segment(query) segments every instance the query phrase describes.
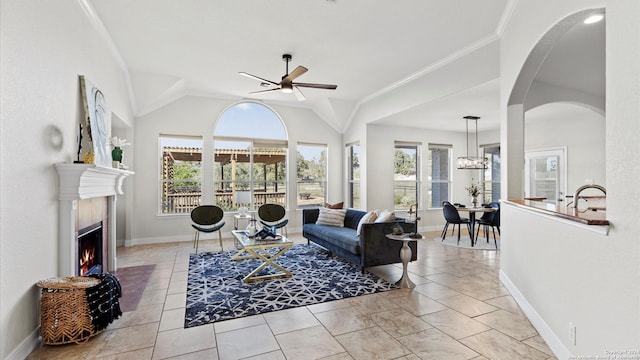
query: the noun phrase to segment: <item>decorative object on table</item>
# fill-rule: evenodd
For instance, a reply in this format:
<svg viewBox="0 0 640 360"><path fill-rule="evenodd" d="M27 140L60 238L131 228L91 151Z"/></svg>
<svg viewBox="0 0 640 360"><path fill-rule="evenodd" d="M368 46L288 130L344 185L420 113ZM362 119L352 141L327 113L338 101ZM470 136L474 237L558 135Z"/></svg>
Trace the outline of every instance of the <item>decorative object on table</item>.
<svg viewBox="0 0 640 360"><path fill-rule="evenodd" d="M465 188L468 192L471 197L473 205L473 207L477 207L478 205L478 196L480 195L481 191L481 190L477 184L472 177L472 182L470 186L466 188Z"/></svg>
<svg viewBox="0 0 640 360"><path fill-rule="evenodd" d="M241 216L246 216L248 212L248 208L246 206L242 206L238 208L238 214Z"/></svg>
<svg viewBox="0 0 640 360"><path fill-rule="evenodd" d="M392 234L395 235L400 235L404 233L404 230L399 223L395 223L392 227Z"/></svg>
<svg viewBox="0 0 640 360"><path fill-rule="evenodd" d="M359 268L338 256L331 256L328 251L317 245L295 244L278 261L292 273L291 277L247 284L243 282L242 278L262 262L258 259L235 261L230 260L235 251L209 253L191 254L189 267L184 328L226 320L309 305L396 289L397 286L370 273L358 274ZM278 269L265 268L264 272L276 271Z"/></svg>
<svg viewBox="0 0 640 360"><path fill-rule="evenodd" d="M257 220L253 215L251 219L250 219L246 229L247 236L251 237L252 238L256 236L261 229L258 227L260 226L257 222Z"/></svg>
<svg viewBox="0 0 640 360"><path fill-rule="evenodd" d="M262 229L255 234L255 238L258 240L272 240L282 238L277 234L275 226L270 227L264 226Z"/></svg>
<svg viewBox="0 0 640 360"><path fill-rule="evenodd" d="M422 218L418 216L418 205L416 204L412 204L409 209L408 212L409 217L409 221L412 221L412 218L415 225L415 232L410 233L408 236L413 239L418 239L422 238L422 236L418 231L418 221Z"/></svg>
<svg viewBox="0 0 640 360"><path fill-rule="evenodd" d="M109 143L113 148L112 153L111 151L113 161L111 165L115 168L120 168L122 161L123 152L121 147L131 145L126 139L121 139L117 137L113 137L109 139Z"/></svg>
<svg viewBox="0 0 640 360"><path fill-rule="evenodd" d="M457 169L469 169L473 170L478 169L487 169L488 163L488 159L483 157L479 157L478 136L477 120L481 117L473 116L465 116L464 118L466 121L466 157L457 157ZM469 121L475 121L475 140L476 156L469 156Z"/></svg>
<svg viewBox="0 0 640 360"><path fill-rule="evenodd" d="M94 163L99 166L111 167L112 163L111 153L107 142L110 135L111 124L107 115L106 104L104 94L94 85L83 76L81 74L80 79L80 86L83 96L83 105L85 114L87 134L92 146L87 146L94 154Z"/></svg>

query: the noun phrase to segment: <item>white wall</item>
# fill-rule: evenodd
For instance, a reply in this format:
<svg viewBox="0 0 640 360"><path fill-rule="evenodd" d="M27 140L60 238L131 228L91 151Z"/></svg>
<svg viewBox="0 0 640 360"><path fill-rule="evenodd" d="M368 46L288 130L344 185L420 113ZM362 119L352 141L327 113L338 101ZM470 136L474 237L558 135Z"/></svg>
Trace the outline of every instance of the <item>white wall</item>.
<svg viewBox="0 0 640 360"><path fill-rule="evenodd" d="M577 188L587 183L599 184L606 187L605 176L605 140L606 126L604 117L597 112L579 105L563 103L552 103L529 110L525 115L525 151L533 150L566 147L567 151L566 157L567 163L567 195L572 195Z"/></svg>
<svg viewBox="0 0 640 360"><path fill-rule="evenodd" d="M225 109L234 104L234 101L199 97L185 97L142 117L136 119L135 167L134 220L132 238L127 241L128 245L169 241L190 241L192 236L189 214L166 216L158 216L159 172L159 151L158 138L159 134L200 136L204 138L203 151L203 188L212 188L213 160L213 147L211 139L218 119ZM298 142L323 143L328 145L328 187L327 202L342 202L342 136L310 110L303 108L293 108L274 105L270 107L282 118L288 135L289 147L289 160L287 176L289 184L287 201L289 221L288 231L301 230L301 211L296 211L296 147ZM224 232L230 232L233 227L233 218L231 214L226 214ZM213 199L202 198L207 203Z"/></svg>
<svg viewBox="0 0 640 360"><path fill-rule="evenodd" d="M0 74L1 110L0 177L1 189L0 242L0 358L24 358L37 343L39 318L39 290L35 285L36 281L58 276L58 179L53 164L75 160L77 127L82 116L78 74L84 75L104 92L108 108L126 121L132 121L123 71L113 59L109 51L88 20L78 2L1 1ZM63 143L59 150L51 145L48 130L52 125L62 131Z"/></svg>
<svg viewBox="0 0 640 360"><path fill-rule="evenodd" d="M508 206L503 207L501 266L501 277L518 296L518 301L528 306L541 334L560 358L575 355L589 356L606 355L605 351L620 351L640 348L640 268L640 248L638 242L640 207L637 180L640 176L640 121L640 67L640 30L638 20L640 16L640 5L636 0L607 1L606 25L607 29L607 101L606 152L607 218L613 223L607 236L555 221ZM567 0L560 2L552 1L520 0L502 39L501 62L501 122L503 143L519 131L517 114L507 108L508 99L525 60L539 39L555 24L567 16L582 10L604 6L604 1ZM503 172L503 194L510 186L522 188L520 181L522 169L508 167L509 171ZM569 340L569 322L577 325L576 345ZM516 157L520 154L508 154L508 158ZM509 130L513 124L515 131Z"/></svg>

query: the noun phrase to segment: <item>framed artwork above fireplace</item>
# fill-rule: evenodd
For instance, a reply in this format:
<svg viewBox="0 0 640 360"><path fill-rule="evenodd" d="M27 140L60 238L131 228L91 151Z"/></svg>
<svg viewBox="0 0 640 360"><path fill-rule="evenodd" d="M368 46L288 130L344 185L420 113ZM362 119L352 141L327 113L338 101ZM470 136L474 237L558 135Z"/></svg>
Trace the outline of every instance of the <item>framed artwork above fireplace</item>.
<svg viewBox="0 0 640 360"><path fill-rule="evenodd" d="M86 149L93 152L94 156L94 164L98 166L112 167L112 159L110 146L108 142L111 127L109 115L107 111L105 97L101 90L99 89L82 75L80 75L80 84L82 96L84 112L84 118L86 122L84 126L86 128L88 137L92 145L92 149Z"/></svg>

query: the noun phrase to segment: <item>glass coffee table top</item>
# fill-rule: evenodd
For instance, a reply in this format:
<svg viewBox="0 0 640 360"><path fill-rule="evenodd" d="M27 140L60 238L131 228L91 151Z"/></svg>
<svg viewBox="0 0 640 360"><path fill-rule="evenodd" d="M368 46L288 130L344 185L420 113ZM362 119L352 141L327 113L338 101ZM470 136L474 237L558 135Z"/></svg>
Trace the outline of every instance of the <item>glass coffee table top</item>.
<svg viewBox="0 0 640 360"><path fill-rule="evenodd" d="M262 263L242 280L246 283L279 278L289 277L292 275L290 271L274 261L292 247L293 241L279 234L275 239L259 239L248 236L245 230L235 230L231 232L242 248L230 258L235 261L250 259L260 259ZM281 272L265 275L258 275L266 266L270 266L279 270ZM271 248L277 248L275 252L267 250Z"/></svg>

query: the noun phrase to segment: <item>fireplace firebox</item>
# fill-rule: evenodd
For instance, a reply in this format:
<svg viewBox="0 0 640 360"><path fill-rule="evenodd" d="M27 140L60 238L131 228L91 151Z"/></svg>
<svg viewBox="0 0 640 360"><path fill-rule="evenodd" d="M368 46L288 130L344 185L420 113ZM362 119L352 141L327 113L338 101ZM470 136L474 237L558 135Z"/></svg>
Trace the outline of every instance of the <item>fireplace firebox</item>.
<svg viewBox="0 0 640 360"><path fill-rule="evenodd" d="M103 246L103 229L102 220L78 231L78 274L81 276L85 275L98 274L103 273L103 256L102 252Z"/></svg>

